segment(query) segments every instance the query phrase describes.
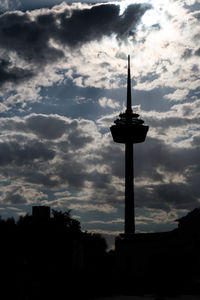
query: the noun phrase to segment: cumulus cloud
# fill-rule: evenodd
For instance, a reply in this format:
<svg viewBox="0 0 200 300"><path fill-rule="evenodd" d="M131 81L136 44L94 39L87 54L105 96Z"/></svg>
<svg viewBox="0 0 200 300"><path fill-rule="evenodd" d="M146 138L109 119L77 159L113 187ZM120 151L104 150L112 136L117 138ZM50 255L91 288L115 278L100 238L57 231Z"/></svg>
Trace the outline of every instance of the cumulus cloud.
<svg viewBox="0 0 200 300"><path fill-rule="evenodd" d="M63 56L63 52L60 50L53 47L49 44L51 30L53 30L52 25L55 21L53 16L49 15L41 17L38 16L37 20L32 19L30 13L24 13L17 11L7 13L0 15L0 36L1 40L0 45L1 49L5 49L9 52L13 52L17 54L20 58L27 62L33 71L36 64L38 69L39 68L48 63L54 62L55 61Z"/></svg>
<svg viewBox="0 0 200 300"><path fill-rule="evenodd" d="M25 120L24 124L20 124L18 125L23 132L23 130L27 131L26 130L35 134L39 137L41 138L50 139L57 139L62 136L67 129L69 129L66 121L61 117L57 116L43 115L32 115L28 117ZM73 122L72 125L70 123L69 127L73 126Z"/></svg>
<svg viewBox="0 0 200 300"><path fill-rule="evenodd" d="M40 191L37 191L37 189L27 186L21 186L17 184L12 184L1 188L0 202L4 204L17 205L24 205L36 203L43 199L48 198L47 194L44 193ZM14 207L11 209L15 210L18 209Z"/></svg>
<svg viewBox="0 0 200 300"><path fill-rule="evenodd" d="M13 132L30 133L37 137L42 139L53 140L61 138L66 132L69 136L69 139L73 145L74 144L79 143L80 145L84 143L84 135L82 129L77 130L79 125L78 120L73 120L69 118L63 117L59 115L32 114L31 114L23 118L16 117L10 118L1 118L0 128L8 132ZM86 128L89 122L83 121ZM71 136L71 132L76 132L75 136ZM86 143L90 141L85 140Z"/></svg>
<svg viewBox="0 0 200 300"><path fill-rule="evenodd" d="M188 104L174 105L169 115L161 113L162 117L159 120L155 118L160 114L156 112L151 119L146 116L144 118L150 126L150 131L154 128L161 134L155 134L153 138L149 132L146 142L134 147L135 157L134 166L135 164L135 196L137 208L142 207L152 207L169 210L173 207L180 209L186 208L191 209L199 204L200 195L198 186L195 178L199 177L198 157L199 153L199 138L198 134L199 118L195 116L198 114L198 102ZM108 143L105 148L98 150L102 153L99 157L101 164L103 160L109 161L110 173L124 180L124 150L123 146ZM185 138L190 131L188 125L194 129L191 132L191 138L189 142L185 144ZM182 126L186 136L180 137L176 130ZM170 139L174 139L174 143L168 141L169 130L172 126L171 136L176 127L175 133ZM184 141L181 145L177 147L180 138ZM172 117L173 113L177 116Z"/></svg>
<svg viewBox="0 0 200 300"><path fill-rule="evenodd" d="M187 89L178 89L173 93L165 95L165 98L168 99L172 101L177 101L184 100L188 94L189 92L189 90Z"/></svg>
<svg viewBox="0 0 200 300"><path fill-rule="evenodd" d="M23 205L40 203L54 207L67 207L79 212L97 212L109 215L114 213L119 218L124 205L124 146L113 143L110 133L101 134L95 123L84 119L74 120L56 115L33 114L25 117L2 118L0 124L1 132L6 134L1 136L0 151L1 155L0 168L2 179L7 182L6 188L2 189L1 200L2 204ZM186 149L166 145L161 139L149 137L145 143L135 146L135 199L136 211L143 209L151 209L169 212L174 209L176 210L191 209L198 206L200 198L198 181L200 170L197 162L199 158L198 136L194 142L194 146ZM158 215L156 223L150 220L145 221L153 226L160 222ZM137 223L145 230L145 224L141 224L141 216ZM170 220L165 216L165 224L169 224ZM36 142L36 137L43 140ZM186 108L183 106L181 112ZM122 222L117 225L122 226Z"/></svg>
<svg viewBox="0 0 200 300"><path fill-rule="evenodd" d="M71 204L70 203L69 208L75 210L80 210L85 211L83 210L90 211L100 211L105 213L109 213L117 211L115 210L117 209L112 206L108 204L99 205L95 205L90 203L91 204Z"/></svg>
<svg viewBox="0 0 200 300"><path fill-rule="evenodd" d="M24 163L32 162L36 159L43 160L48 160L46 161L53 159L54 155L55 154L53 150L48 149L48 147L42 143L41 143L35 140L31 141L27 141L29 142L22 145L21 146L20 141L0 142L0 166L7 165L12 163L16 164L21 165Z"/></svg>
<svg viewBox="0 0 200 300"><path fill-rule="evenodd" d="M104 97L103 97L99 99L98 102L101 107L106 108L106 107L113 108L118 108L120 107L119 103L118 103L115 101L111 99Z"/></svg>
<svg viewBox="0 0 200 300"><path fill-rule="evenodd" d="M137 4L129 6L121 16L119 5L110 4L102 5L84 5L70 6L62 4L61 6L35 12L29 12L11 11L0 15L0 48L10 53L15 53L21 59L25 60L29 64L29 69L24 69L14 65L2 58L1 64L2 68L1 85L7 81L18 83L33 75L43 67L48 64L54 63L64 57L63 47L67 46L71 48L76 48L86 43L93 41L102 39L103 36L108 36L115 34L120 40L128 36L131 30L133 32L141 17L150 6Z"/></svg>
<svg viewBox="0 0 200 300"><path fill-rule="evenodd" d="M34 76L34 72L30 70L21 68L14 66L12 66L12 64L9 60L1 59L0 62L0 85L2 85L6 82L10 82L14 84L17 84L25 81L33 77Z"/></svg>
<svg viewBox="0 0 200 300"><path fill-rule="evenodd" d="M80 159L79 160L80 152L89 151L90 143L97 138L96 127L93 122L82 120L73 120L55 115L38 115L34 114L27 117L21 118L2 118L0 126L3 131L7 133L1 135L0 151L1 155L0 164L2 168L2 175L8 178L20 178L28 182L46 187L55 187L66 183L70 186L80 188L84 185L85 180L91 180L91 176L85 166L85 161ZM37 141L37 138L42 139L42 141ZM93 129L90 128L93 124ZM87 129L89 125L90 130Z"/></svg>
<svg viewBox="0 0 200 300"><path fill-rule="evenodd" d="M136 202L138 207L145 206L158 208L168 210L172 207L179 209L185 208L190 209L199 205L200 194L198 186L195 178L198 178L199 174L199 168L197 165L199 148L190 148L186 149L174 148L157 140L151 140L149 137L147 146L142 145L139 150L135 149L135 157L136 181L136 189L135 194Z"/></svg>

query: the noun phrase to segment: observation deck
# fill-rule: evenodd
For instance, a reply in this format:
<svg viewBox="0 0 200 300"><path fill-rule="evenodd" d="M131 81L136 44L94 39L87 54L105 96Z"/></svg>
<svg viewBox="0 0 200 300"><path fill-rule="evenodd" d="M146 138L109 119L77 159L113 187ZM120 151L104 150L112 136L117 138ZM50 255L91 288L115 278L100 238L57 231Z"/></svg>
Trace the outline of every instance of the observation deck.
<svg viewBox="0 0 200 300"><path fill-rule="evenodd" d="M115 124L110 127L111 132L114 142L119 143L124 143L124 144L128 142L133 144L138 143L144 142L149 128L146 124L145 126L143 120L139 118L139 114L134 113L130 113L124 112L126 113L122 113L118 116L120 117L114 121Z"/></svg>

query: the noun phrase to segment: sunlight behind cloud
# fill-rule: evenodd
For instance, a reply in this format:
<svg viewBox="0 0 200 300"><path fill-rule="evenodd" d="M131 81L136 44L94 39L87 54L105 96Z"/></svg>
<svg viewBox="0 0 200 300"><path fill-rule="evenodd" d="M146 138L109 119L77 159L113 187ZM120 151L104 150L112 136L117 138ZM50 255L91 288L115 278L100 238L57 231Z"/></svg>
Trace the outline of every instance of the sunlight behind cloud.
<svg viewBox="0 0 200 300"><path fill-rule="evenodd" d="M120 15L123 14L127 7L132 4L143 4L146 2L142 0L135 0L137 1L131 0L126 0L124 1L119 2L121 3L117 2L113 2L117 5L120 5ZM148 1L148 2L150 5L152 1Z"/></svg>
<svg viewBox="0 0 200 300"><path fill-rule="evenodd" d="M149 10L144 14L144 15L141 20L142 23L147 26L151 26L159 22L160 21L160 17L157 11L153 9Z"/></svg>

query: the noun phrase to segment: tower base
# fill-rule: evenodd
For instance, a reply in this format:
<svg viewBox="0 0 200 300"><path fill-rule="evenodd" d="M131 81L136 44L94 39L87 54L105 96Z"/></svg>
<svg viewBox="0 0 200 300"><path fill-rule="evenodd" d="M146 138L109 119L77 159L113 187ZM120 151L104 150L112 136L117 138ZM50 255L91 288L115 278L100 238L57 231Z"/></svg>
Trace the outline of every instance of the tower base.
<svg viewBox="0 0 200 300"><path fill-rule="evenodd" d="M146 252L145 247L142 243L138 241L138 235L136 234L121 234L116 238L115 243L116 265L118 270L123 273L127 273L125 274L131 273L133 276L136 275L138 276L144 274L146 268L145 267L148 263L148 258L145 252Z"/></svg>
<svg viewBox="0 0 200 300"><path fill-rule="evenodd" d="M175 256L180 255L180 251L181 243L177 243L177 242L170 233L166 232L159 233L149 233L127 234L121 234L116 238L115 242L116 264L119 271L124 272L130 273L137 276L145 276L152 273L152 269L159 273L167 266L164 261L167 260L171 262L170 258Z"/></svg>
<svg viewBox="0 0 200 300"><path fill-rule="evenodd" d="M199 250L199 244L195 242L195 239L181 236L178 230L175 230L170 232L150 233L126 234L122 234L117 237L115 241L115 245L116 265L118 270L123 273L132 274L132 276L150 277L159 279L162 274L163 278L167 275L171 276L179 274L180 278L184 274L185 277L194 272L195 268L195 260L196 264L200 263L199 257L197 260L197 254Z"/></svg>

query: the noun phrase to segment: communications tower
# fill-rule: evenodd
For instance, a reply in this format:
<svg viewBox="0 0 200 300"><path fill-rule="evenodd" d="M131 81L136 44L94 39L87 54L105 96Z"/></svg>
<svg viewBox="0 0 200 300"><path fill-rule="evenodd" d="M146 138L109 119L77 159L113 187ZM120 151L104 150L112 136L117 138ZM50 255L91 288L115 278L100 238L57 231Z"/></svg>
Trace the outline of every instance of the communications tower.
<svg viewBox="0 0 200 300"><path fill-rule="evenodd" d="M133 144L138 143L144 142L146 137L147 132L149 128L147 125L144 125L144 121L139 118L139 114L133 113L131 99L131 85L130 62L130 54L128 57L128 64L127 87L127 107L125 113L120 113L119 118L114 121L115 124L110 127L110 128L114 142L119 143L125 144L125 226L124 230L125 234L135 234L135 224L134 201L134 179L133 156Z"/></svg>

